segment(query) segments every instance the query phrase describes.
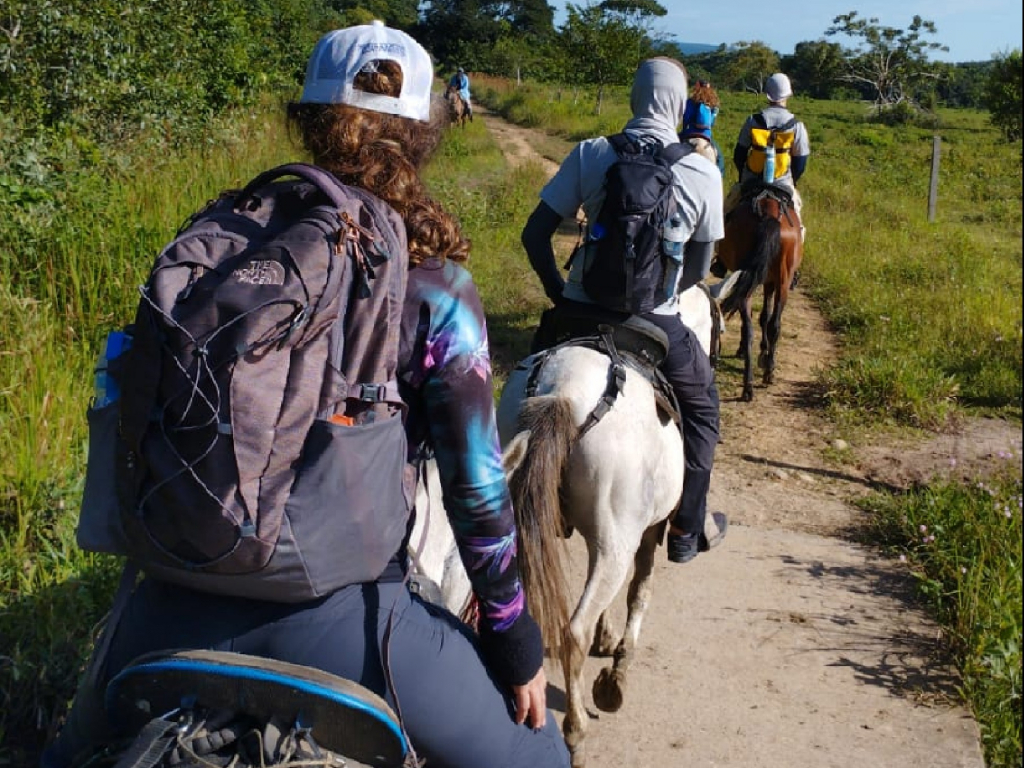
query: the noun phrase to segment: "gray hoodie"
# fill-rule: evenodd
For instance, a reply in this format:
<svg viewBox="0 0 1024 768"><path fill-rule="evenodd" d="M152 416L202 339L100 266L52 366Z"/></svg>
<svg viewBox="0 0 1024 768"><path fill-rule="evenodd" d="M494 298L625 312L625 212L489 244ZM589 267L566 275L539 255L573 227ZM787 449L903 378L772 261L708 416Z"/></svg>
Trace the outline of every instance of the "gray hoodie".
<svg viewBox="0 0 1024 768"><path fill-rule="evenodd" d="M633 118L626 123L624 130L641 141L656 140L664 146L678 141L677 128L682 122L688 90L686 73L678 62L667 58L654 58L642 62L635 74L631 93L630 102Z"/></svg>

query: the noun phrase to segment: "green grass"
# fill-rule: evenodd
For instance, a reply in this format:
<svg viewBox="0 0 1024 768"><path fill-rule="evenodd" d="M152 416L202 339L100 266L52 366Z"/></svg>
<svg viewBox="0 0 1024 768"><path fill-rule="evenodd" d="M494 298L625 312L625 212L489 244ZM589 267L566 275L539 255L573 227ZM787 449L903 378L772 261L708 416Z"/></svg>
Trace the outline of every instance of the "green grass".
<svg viewBox="0 0 1024 768"><path fill-rule="evenodd" d="M962 672L964 696L971 702L982 726L982 738L988 766L1021 766L1021 731L1022 709L1021 669L1022 617L1022 550L1020 448L1006 451L986 477L969 484L945 482L899 495L876 496L863 504L873 514L875 539L884 543L912 569L923 595L946 629L945 636Z"/></svg>
<svg viewBox="0 0 1024 768"><path fill-rule="evenodd" d="M277 104L234 115L231 131L213 128L199 145L177 148L154 136L112 151L71 136L45 146L0 129L0 279L0 482L0 757L0 764L27 765L67 704L93 628L106 608L119 570L116 559L79 552L73 542L86 448L84 411L91 393L92 364L106 330L130 319L151 260L188 214L223 188L238 186L258 171L298 156L284 130ZM794 105L811 127L814 153L805 188L810 231L804 281L844 338L843 360L822 376L834 416L886 424L933 425L961 412L989 412L1019 418L1021 389L1021 321L1020 166L1014 150L996 144L980 113L943 113L944 156L938 222L925 221L931 130L887 129L862 122L860 105L796 100ZM526 351L536 318L547 303L519 245L520 231L545 180L537 164L511 170L479 120L448 134L427 176L433 193L459 217L474 246L470 265L487 309L497 382ZM956 551L976 556L969 543L982 540L991 552L1014 552L1006 536L1016 534L1016 567L987 557L968 595L964 579L943 588L958 597L943 616L954 637L967 636L951 618L976 604L988 615L966 647L1001 648L1012 621L1011 598L1020 606L1019 510L1015 528L979 525L973 516L955 529ZM617 130L625 120L625 92L608 93L602 115L594 115L589 95L531 87L509 98L507 83L479 83L481 97L516 120L543 128L537 147L548 158L560 161L575 138ZM974 665L964 652L965 688L985 729L987 750L1020 739L1018 697L1017 728L988 714L999 709L1003 694L988 682L994 662ZM757 101L749 95L726 94L718 136L731 137ZM1020 674L1019 656L1010 655L1007 670ZM976 166L963 158L970 150L981 158Z"/></svg>

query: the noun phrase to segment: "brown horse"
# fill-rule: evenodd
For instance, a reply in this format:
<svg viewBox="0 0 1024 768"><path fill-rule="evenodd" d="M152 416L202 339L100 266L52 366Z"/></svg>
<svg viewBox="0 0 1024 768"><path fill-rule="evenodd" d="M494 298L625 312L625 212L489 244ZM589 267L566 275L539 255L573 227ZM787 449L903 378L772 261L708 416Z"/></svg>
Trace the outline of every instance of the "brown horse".
<svg viewBox="0 0 1024 768"><path fill-rule="evenodd" d="M445 96L450 124L457 125L464 128L469 115L468 107L456 88L452 85L448 85L445 92Z"/></svg>
<svg viewBox="0 0 1024 768"><path fill-rule="evenodd" d="M727 315L740 311L742 322L740 346L736 356L744 356L745 364L742 400L753 400L753 375L752 371L753 335L751 312L752 297L758 286L764 285L764 298L759 320L762 335L758 363L763 372L763 385L770 385L773 379L776 349L781 327L781 317L802 259L801 223L788 192L776 186L761 185L748 191L726 221L724 238L718 245L717 258L728 270L740 272L734 288L722 301L722 312Z"/></svg>

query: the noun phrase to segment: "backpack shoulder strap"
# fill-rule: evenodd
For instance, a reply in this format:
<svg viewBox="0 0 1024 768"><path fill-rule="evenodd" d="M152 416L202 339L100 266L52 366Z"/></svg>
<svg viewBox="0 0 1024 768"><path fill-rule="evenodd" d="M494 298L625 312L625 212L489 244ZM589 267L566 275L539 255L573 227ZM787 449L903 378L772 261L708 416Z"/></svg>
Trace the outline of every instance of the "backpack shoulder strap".
<svg viewBox="0 0 1024 768"><path fill-rule="evenodd" d="M784 132L792 130L797 126L798 122L797 117L793 117L788 121L784 123L784 124L773 129L774 132Z"/></svg>
<svg viewBox="0 0 1024 768"><path fill-rule="evenodd" d="M640 150L638 145L624 133L618 133L605 137L619 156L625 154L638 154Z"/></svg>
<svg viewBox="0 0 1024 768"><path fill-rule="evenodd" d="M767 129L767 122L764 116L763 112L757 112L750 116L756 126L763 129Z"/></svg>
<svg viewBox="0 0 1024 768"><path fill-rule="evenodd" d="M658 153L666 162L670 166L674 165L686 155L686 145L681 142L675 142L661 148Z"/></svg>

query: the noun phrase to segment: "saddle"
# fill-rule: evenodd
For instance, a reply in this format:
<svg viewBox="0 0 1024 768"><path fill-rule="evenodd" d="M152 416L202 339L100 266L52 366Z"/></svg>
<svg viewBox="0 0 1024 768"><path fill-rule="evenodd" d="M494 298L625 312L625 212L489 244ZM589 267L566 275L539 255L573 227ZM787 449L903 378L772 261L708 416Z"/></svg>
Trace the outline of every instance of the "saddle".
<svg viewBox="0 0 1024 768"><path fill-rule="evenodd" d="M727 223L734 213L743 205L750 205L757 213L757 205L759 201L767 197L775 200L780 205L780 210L786 217L790 225L795 225L790 212L795 212L792 193L787 187L774 183L767 183L757 177L744 182L741 187L740 203L727 214L725 218Z"/></svg>
<svg viewBox="0 0 1024 768"><path fill-rule="evenodd" d="M543 351L576 339L581 339L600 335L600 326L607 326L611 331L616 349L625 354L634 356L639 364L655 368L662 363L668 351L668 339L662 330L653 324L635 315L609 310L599 306L568 300L543 312L531 346L531 354Z"/></svg>
<svg viewBox="0 0 1024 768"><path fill-rule="evenodd" d="M309 766L355 764L383 768L401 768L409 750L397 717L383 700L358 684L318 670L299 665L234 653L196 650L154 653L142 656L119 673L107 686L106 707L109 717L129 732L138 734L116 765L137 768L169 764L194 765L228 765L237 766L287 764L296 759ZM257 733L255 750L243 743L244 737Z"/></svg>
<svg viewBox="0 0 1024 768"><path fill-rule="evenodd" d="M577 439L591 429L613 405L625 382L625 365L631 367L651 384L658 410L664 419L680 423L679 407L672 388L658 367L664 360L669 348L668 337L659 327L636 315L608 310L599 306L569 301L543 312L531 349L532 365L526 388L526 397L535 395L537 381L544 362L555 350L567 346L583 346L601 352L610 358L609 382L605 392L580 429Z"/></svg>

